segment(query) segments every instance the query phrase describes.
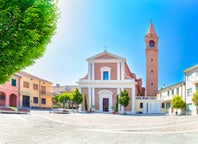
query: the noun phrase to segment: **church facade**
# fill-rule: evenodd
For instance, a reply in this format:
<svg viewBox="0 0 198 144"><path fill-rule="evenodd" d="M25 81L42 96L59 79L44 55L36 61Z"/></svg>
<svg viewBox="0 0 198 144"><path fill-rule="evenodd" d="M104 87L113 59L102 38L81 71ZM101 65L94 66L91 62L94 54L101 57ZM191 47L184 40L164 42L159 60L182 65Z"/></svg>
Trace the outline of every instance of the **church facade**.
<svg viewBox="0 0 198 144"><path fill-rule="evenodd" d="M106 50L98 54L87 59L88 65L88 74L84 77L79 80L79 88L82 94L86 96L87 99L88 109L94 108L96 112L112 112L111 106L116 106L116 100L117 96L119 96L121 91L127 90L130 98L130 103L125 109L119 105L118 111L121 113L125 111L127 113L135 113L142 110L141 109L148 112L150 107L147 102L141 103L139 100L141 97L145 97L145 93L149 97L155 97L155 99L157 95L158 83L158 37L155 32L154 28L151 21L147 34L145 35L146 49L146 90L142 85L142 78L137 78L135 73L131 71L128 66L125 58L111 53ZM141 104L141 107L137 106L136 101L137 97L138 98L138 104ZM82 104L82 110L84 110L84 104ZM145 103L144 109L143 107L143 103ZM160 103L159 106L160 109Z"/></svg>
<svg viewBox="0 0 198 144"><path fill-rule="evenodd" d="M135 74L131 72L126 62L126 59L124 58L111 53L105 50L105 51L87 59L88 65L88 74L83 78L79 80L79 88L82 94L86 94L88 103L88 108L90 108L94 106L95 110L95 111L102 112L112 112L112 111L111 107L116 105L116 101L117 95L119 95L121 91L126 90L127 90L130 98L130 104L126 107L125 111L129 113L135 113L135 96L138 95L144 95L144 89L142 86L142 80L137 78ZM119 111L123 111L123 108L120 108Z"/></svg>

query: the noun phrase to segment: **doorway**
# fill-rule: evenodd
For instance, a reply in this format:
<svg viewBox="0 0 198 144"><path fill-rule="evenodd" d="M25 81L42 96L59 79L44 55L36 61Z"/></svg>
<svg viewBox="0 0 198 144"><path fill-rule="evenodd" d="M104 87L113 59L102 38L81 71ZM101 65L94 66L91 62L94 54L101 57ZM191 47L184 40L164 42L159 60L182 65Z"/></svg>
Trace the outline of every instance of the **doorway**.
<svg viewBox="0 0 198 144"><path fill-rule="evenodd" d="M30 107L30 96L27 96L23 95L23 107Z"/></svg>
<svg viewBox="0 0 198 144"><path fill-rule="evenodd" d="M0 106L5 106L6 102L6 97L5 93L4 93L0 91Z"/></svg>
<svg viewBox="0 0 198 144"><path fill-rule="evenodd" d="M103 111L105 112L109 112L109 98L103 98Z"/></svg>
<svg viewBox="0 0 198 144"><path fill-rule="evenodd" d="M17 106L17 96L13 94L11 94L9 100L9 105L15 107Z"/></svg>

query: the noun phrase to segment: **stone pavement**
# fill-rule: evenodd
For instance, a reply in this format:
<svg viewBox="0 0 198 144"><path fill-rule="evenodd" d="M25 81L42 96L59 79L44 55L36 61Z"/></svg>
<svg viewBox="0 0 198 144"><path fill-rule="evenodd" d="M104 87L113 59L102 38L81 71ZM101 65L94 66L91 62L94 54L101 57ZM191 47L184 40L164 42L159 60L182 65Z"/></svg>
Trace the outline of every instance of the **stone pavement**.
<svg viewBox="0 0 198 144"><path fill-rule="evenodd" d="M27 115L19 114L0 114L0 144L88 144L123 144L127 143L132 144L168 144L166 143L173 144L181 143L184 144L198 144L198 116L175 116L153 115L119 115L96 113L91 113L55 114L48 111L31 111L31 113Z"/></svg>

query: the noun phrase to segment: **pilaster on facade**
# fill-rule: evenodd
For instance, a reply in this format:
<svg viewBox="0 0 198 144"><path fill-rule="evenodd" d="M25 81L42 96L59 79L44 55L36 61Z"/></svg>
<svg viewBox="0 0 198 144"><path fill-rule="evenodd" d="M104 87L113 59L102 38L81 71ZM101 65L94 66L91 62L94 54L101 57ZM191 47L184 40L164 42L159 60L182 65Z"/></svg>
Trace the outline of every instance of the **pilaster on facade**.
<svg viewBox="0 0 198 144"><path fill-rule="evenodd" d="M124 80L124 76L125 72L124 62L122 60L121 65L121 80L123 81Z"/></svg>
<svg viewBox="0 0 198 144"><path fill-rule="evenodd" d="M92 92L91 90L92 94L92 102L91 106L95 106L95 88L92 87Z"/></svg>
<svg viewBox="0 0 198 144"><path fill-rule="evenodd" d="M91 107L92 98L91 95L91 89L92 88L88 87L88 109L92 108Z"/></svg>
<svg viewBox="0 0 198 144"><path fill-rule="evenodd" d="M117 80L120 80L120 62L117 62Z"/></svg>
<svg viewBox="0 0 198 144"><path fill-rule="evenodd" d="M88 63L88 80L91 80L91 63Z"/></svg>
<svg viewBox="0 0 198 144"><path fill-rule="evenodd" d="M135 114L136 113L135 108L135 98L136 100L135 93L135 86L133 86L132 91L132 113Z"/></svg>
<svg viewBox="0 0 198 144"><path fill-rule="evenodd" d="M95 72L95 67L93 62L92 64L92 73L91 71L92 75L92 78L91 78L93 82L95 80L95 76L94 78Z"/></svg>

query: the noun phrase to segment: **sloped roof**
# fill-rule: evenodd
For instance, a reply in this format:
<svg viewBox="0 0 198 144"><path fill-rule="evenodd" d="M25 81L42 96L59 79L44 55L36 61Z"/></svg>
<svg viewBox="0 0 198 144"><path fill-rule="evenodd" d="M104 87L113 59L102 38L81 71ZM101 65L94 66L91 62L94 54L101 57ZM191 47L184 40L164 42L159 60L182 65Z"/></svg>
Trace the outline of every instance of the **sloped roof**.
<svg viewBox="0 0 198 144"><path fill-rule="evenodd" d="M186 73L195 69L198 68L198 64L195 65L189 68L184 70L184 73Z"/></svg>
<svg viewBox="0 0 198 144"><path fill-rule="evenodd" d="M120 59L127 60L124 58L111 53L106 50L102 52L87 59L87 61L93 60L96 59Z"/></svg>
<svg viewBox="0 0 198 144"><path fill-rule="evenodd" d="M38 77L30 74L26 72L22 71L19 71L21 72L17 72L21 75L22 75L33 78L44 81L45 82L47 82L53 84L53 83L44 79Z"/></svg>

